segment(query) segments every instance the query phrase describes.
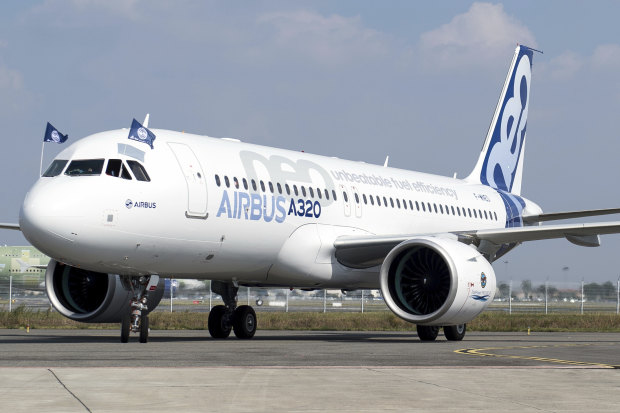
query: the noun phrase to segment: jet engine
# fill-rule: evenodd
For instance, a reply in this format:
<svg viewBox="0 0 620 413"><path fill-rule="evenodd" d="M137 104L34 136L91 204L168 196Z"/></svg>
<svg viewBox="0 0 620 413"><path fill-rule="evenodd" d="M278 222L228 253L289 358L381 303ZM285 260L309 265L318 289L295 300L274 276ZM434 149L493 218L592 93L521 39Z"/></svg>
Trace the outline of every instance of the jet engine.
<svg viewBox="0 0 620 413"><path fill-rule="evenodd" d="M421 237L402 242L391 250L381 266L380 275L381 290L386 304L395 314L409 322L421 325L445 326L467 323L484 310L493 299L496 289L495 275L492 266L477 250L454 239L430 237Z"/></svg>
<svg viewBox="0 0 620 413"><path fill-rule="evenodd" d="M124 313L129 311L129 303L132 297L131 291L122 283L119 275L94 272L66 265L50 259L45 276L46 291L50 301L56 310L64 316L76 321L105 323L120 322ZM160 278L156 291L149 291L147 305L150 313L160 302L164 292L164 279Z"/></svg>

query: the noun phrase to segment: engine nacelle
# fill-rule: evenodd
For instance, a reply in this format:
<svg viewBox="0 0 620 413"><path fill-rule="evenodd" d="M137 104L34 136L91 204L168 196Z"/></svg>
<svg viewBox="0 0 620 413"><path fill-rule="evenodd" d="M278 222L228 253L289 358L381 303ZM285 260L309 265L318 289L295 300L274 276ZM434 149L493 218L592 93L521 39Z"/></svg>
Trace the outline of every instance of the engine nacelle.
<svg viewBox="0 0 620 413"><path fill-rule="evenodd" d="M105 323L110 322L120 322L125 311L129 311L129 302L132 297L131 291L125 288L118 275L101 273L85 270L60 263L54 260L50 260L45 274L46 291L49 299L55 309L64 316L76 321ZM160 278L156 291L149 291L147 305L150 313L160 302L164 292L164 279Z"/></svg>
<svg viewBox="0 0 620 413"><path fill-rule="evenodd" d="M424 325L455 325L467 323L484 310L493 299L496 289L496 280L492 266L476 249L452 239L429 237L420 237L403 242L392 249L383 262L380 273L381 290L386 304L395 314L409 322Z"/></svg>

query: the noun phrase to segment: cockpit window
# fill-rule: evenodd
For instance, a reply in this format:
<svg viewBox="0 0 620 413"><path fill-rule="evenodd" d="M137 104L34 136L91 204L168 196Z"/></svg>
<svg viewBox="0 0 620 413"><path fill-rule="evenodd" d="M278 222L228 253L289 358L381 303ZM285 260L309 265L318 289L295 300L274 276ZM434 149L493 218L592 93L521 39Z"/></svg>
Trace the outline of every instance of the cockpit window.
<svg viewBox="0 0 620 413"><path fill-rule="evenodd" d="M124 179L130 180L132 179L130 174L126 167L122 162L122 160L118 159L109 159L106 169L106 175L117 177L120 177Z"/></svg>
<svg viewBox="0 0 620 413"><path fill-rule="evenodd" d="M71 161L66 171L65 170L65 175L73 176L88 175L100 175L103 169L104 159L89 159L87 160L75 160Z"/></svg>
<svg viewBox="0 0 620 413"><path fill-rule="evenodd" d="M69 160L54 160L42 176L47 177L51 177L58 176L62 171L66 165L68 161Z"/></svg>
<svg viewBox="0 0 620 413"><path fill-rule="evenodd" d="M130 168L137 180L150 182L151 181L149 176L145 169L139 162L131 160L128 160L127 162Z"/></svg>

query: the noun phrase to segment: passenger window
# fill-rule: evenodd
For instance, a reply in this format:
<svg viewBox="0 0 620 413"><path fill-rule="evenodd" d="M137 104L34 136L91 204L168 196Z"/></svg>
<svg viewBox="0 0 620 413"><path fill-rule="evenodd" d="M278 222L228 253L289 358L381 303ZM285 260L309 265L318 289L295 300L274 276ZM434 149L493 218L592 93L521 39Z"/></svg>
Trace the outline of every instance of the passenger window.
<svg viewBox="0 0 620 413"><path fill-rule="evenodd" d="M377 205L380 206L381 206L381 200L379 196L376 196Z"/></svg>
<svg viewBox="0 0 620 413"><path fill-rule="evenodd" d="M496 222L498 220L497 215L494 211L494 215Z"/></svg>
<svg viewBox="0 0 620 413"><path fill-rule="evenodd" d="M432 212L432 208L430 202L427 202L427 204L428 212Z"/></svg>
<svg viewBox="0 0 620 413"><path fill-rule="evenodd" d="M278 183L276 184L277 188L279 194L282 194L282 187L280 183Z"/></svg>
<svg viewBox="0 0 620 413"><path fill-rule="evenodd" d="M455 212L454 206L451 206L452 215L456 215Z"/></svg>
<svg viewBox="0 0 620 413"><path fill-rule="evenodd" d="M316 192L318 196L319 199L322 199L322 192L318 187L316 191Z"/></svg>
<svg viewBox="0 0 620 413"><path fill-rule="evenodd" d="M420 209L418 201L415 201L416 210L419 211Z"/></svg>
<svg viewBox="0 0 620 413"><path fill-rule="evenodd" d="M332 190L332 194L334 202L335 201L337 201L337 195L335 190Z"/></svg>
<svg viewBox="0 0 620 413"><path fill-rule="evenodd" d="M365 205L366 203L367 205L367 198L365 194L362 195L362 197Z"/></svg>
<svg viewBox="0 0 620 413"><path fill-rule="evenodd" d="M305 187L302 184L301 189L301 190L303 197L306 197L307 196Z"/></svg>
<svg viewBox="0 0 620 413"><path fill-rule="evenodd" d="M229 188L230 186L230 182L228 176L225 176L224 179L226 187Z"/></svg>
<svg viewBox="0 0 620 413"><path fill-rule="evenodd" d="M387 208L388 206L387 197L386 199L385 195L383 198L384 204Z"/></svg>
<svg viewBox="0 0 620 413"><path fill-rule="evenodd" d="M251 182L253 190L256 191L257 189L257 185L255 180L253 179L252 178Z"/></svg>
<svg viewBox="0 0 620 413"><path fill-rule="evenodd" d="M310 187L308 188L310 195L311 196L309 197L314 198L314 192L312 187Z"/></svg>
<svg viewBox="0 0 620 413"><path fill-rule="evenodd" d="M400 209L401 208L399 199L397 197L396 201L397 207Z"/></svg>
<svg viewBox="0 0 620 413"><path fill-rule="evenodd" d="M371 205L374 205L374 199L372 195L369 195L369 197Z"/></svg>
<svg viewBox="0 0 620 413"><path fill-rule="evenodd" d="M270 190L271 193L274 193L274 187L272 183L273 182L268 182L268 186Z"/></svg>
<svg viewBox="0 0 620 413"><path fill-rule="evenodd" d="M91 159L87 160L75 160L71 161L64 175L73 176L87 176L100 175L103 169L104 159Z"/></svg>
<svg viewBox="0 0 620 413"><path fill-rule="evenodd" d="M484 214L484 218L487 219L488 219L487 212L485 209Z"/></svg>
<svg viewBox="0 0 620 413"><path fill-rule="evenodd" d="M263 181L261 179L260 181L260 185L262 192L265 192L265 185Z"/></svg>
<svg viewBox="0 0 620 413"><path fill-rule="evenodd" d="M439 205L441 214L444 214L443 206L441 204Z"/></svg>
<svg viewBox="0 0 620 413"><path fill-rule="evenodd" d="M297 185L293 185L293 188L295 196L298 196L299 194L298 190L296 186Z"/></svg>
<svg viewBox="0 0 620 413"><path fill-rule="evenodd" d="M285 188L287 195L290 195L291 194L289 185L287 184L285 184Z"/></svg>
<svg viewBox="0 0 620 413"><path fill-rule="evenodd" d="M248 190L249 189L247 180L244 178L242 179L243 185L245 190Z"/></svg>
<svg viewBox="0 0 620 413"><path fill-rule="evenodd" d="M45 177L53 177L59 175L67 164L68 160L54 160L42 176Z"/></svg>
<svg viewBox="0 0 620 413"><path fill-rule="evenodd" d="M359 197L357 193L354 193L354 195L356 203L360 204L359 203Z"/></svg>
<svg viewBox="0 0 620 413"><path fill-rule="evenodd" d="M346 192L343 191L343 198L345 202L348 202L348 197L346 193Z"/></svg>
<svg viewBox="0 0 620 413"><path fill-rule="evenodd" d="M234 185L236 189L239 189L239 182L237 178L235 177L234 176L233 181Z"/></svg>
<svg viewBox="0 0 620 413"><path fill-rule="evenodd" d="M435 213L438 213L437 205L435 203L433 204Z"/></svg>
<svg viewBox="0 0 620 413"><path fill-rule="evenodd" d="M472 213L470 208L466 209L468 210L468 213L469 217L472 217Z"/></svg>
<svg viewBox="0 0 620 413"><path fill-rule="evenodd" d="M426 212L425 204L422 202L421 204L423 212Z"/></svg>
<svg viewBox="0 0 620 413"><path fill-rule="evenodd" d="M220 187L221 185L221 183L219 175L216 174L215 177L215 181L217 186Z"/></svg>
<svg viewBox="0 0 620 413"><path fill-rule="evenodd" d="M478 218L476 210L475 209L473 210L474 218Z"/></svg>
<svg viewBox="0 0 620 413"><path fill-rule="evenodd" d="M329 191L326 189L324 189L325 198L328 200L329 200Z"/></svg>

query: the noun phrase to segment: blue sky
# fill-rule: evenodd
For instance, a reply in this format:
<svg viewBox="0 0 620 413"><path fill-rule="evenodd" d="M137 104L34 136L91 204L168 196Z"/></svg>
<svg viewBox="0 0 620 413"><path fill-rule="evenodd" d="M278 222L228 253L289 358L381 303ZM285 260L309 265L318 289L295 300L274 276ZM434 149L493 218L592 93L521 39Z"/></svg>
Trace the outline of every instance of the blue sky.
<svg viewBox="0 0 620 413"><path fill-rule="evenodd" d="M466 176L477 160L516 42L544 50L534 60L523 187L523 195L540 204L546 212L620 206L618 156L620 152L618 117L620 110L620 30L617 25L620 2L524 1L500 3L377 1L276 1L234 2L111 0L5 2L0 5L0 117L2 150L0 160L5 183L0 210L0 221L16 223L21 200L38 175L42 136L48 120L69 136L70 142L95 132L129 126L133 117L140 119L149 111L152 127L185 131L219 137L237 137L249 142L381 164L388 154L392 166L446 175ZM616 281L620 272L614 259L620 247L620 235L603 237L603 247L593 249L580 248L562 240L529 243L512 252L496 270L499 279L570 280ZM24 244L21 235L7 231L0 238L1 243ZM46 145L46 164L60 148Z"/></svg>

